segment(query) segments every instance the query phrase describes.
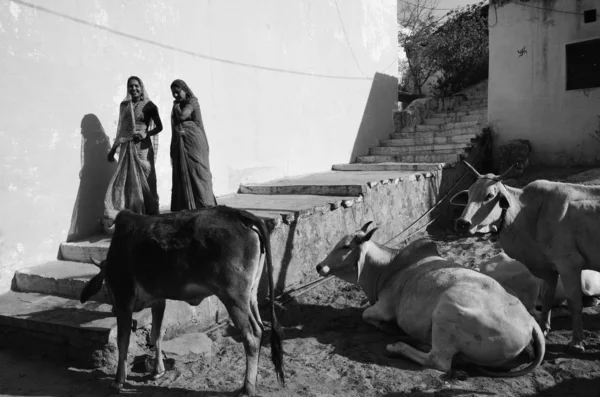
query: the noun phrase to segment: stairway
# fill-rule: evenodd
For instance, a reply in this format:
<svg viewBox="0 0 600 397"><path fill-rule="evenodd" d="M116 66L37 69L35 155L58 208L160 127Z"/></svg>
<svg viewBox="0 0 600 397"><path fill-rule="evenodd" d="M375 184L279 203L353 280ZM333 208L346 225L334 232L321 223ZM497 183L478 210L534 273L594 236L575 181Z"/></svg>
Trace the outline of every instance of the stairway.
<svg viewBox="0 0 600 397"><path fill-rule="evenodd" d="M340 164L332 166L334 170L347 171L387 169L428 169L451 166L466 158L478 138L487 131L487 80L473 86L450 98L435 99L429 98L415 100L406 110L394 111L394 130L389 139L381 140L379 146L371 147L367 155L357 156L355 164Z"/></svg>

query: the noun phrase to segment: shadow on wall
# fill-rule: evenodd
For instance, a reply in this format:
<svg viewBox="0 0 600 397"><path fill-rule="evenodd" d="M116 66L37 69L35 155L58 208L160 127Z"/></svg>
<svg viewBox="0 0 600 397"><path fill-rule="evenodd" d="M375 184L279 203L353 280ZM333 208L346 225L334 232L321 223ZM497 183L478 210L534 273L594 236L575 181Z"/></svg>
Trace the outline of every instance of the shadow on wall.
<svg viewBox="0 0 600 397"><path fill-rule="evenodd" d="M367 155L370 146L377 146L379 143L379 139L387 139L393 130L393 116L392 111L397 108L398 92L397 94L398 81L397 77L387 75L377 72L374 76L371 88L350 158L349 162L355 162L357 156Z"/></svg>
<svg viewBox="0 0 600 397"><path fill-rule="evenodd" d="M80 184L72 215L71 223L67 238L67 242L90 236L102 230L101 223L104 210L104 199L109 182L116 170L116 163L108 163L107 154L110 149L110 142L97 116L93 114L86 114L81 121L82 147L82 167L80 173Z"/></svg>

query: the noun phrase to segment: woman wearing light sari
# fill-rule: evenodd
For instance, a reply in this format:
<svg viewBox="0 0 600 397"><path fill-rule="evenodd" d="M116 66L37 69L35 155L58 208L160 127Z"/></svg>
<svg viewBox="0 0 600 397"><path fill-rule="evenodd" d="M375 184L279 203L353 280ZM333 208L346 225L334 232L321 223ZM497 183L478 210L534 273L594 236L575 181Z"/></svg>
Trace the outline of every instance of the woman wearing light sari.
<svg viewBox="0 0 600 397"><path fill-rule="evenodd" d="M190 209L196 209L217 205L212 186L212 176L209 163L209 147L203 124L198 100L184 81L177 79L170 85L174 99L174 104L171 117L172 129L172 136L170 152L172 163L172 188L171 211L176 211Z"/></svg>
<svg viewBox="0 0 600 397"><path fill-rule="evenodd" d="M108 155L108 162L114 162L117 151L119 156L117 169L110 182L105 196L104 227L106 231L110 233L116 216L120 210L127 209L140 214L158 214L159 210L155 164L158 141L157 134L162 131L162 124L157 107L149 98L141 79L133 75L127 81L127 95L120 105L116 138Z"/></svg>

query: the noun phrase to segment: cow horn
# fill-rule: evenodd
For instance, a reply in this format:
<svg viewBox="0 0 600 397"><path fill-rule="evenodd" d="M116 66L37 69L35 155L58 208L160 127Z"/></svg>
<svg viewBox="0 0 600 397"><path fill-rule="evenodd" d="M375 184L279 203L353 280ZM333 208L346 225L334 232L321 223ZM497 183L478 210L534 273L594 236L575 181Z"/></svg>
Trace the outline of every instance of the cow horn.
<svg viewBox="0 0 600 397"><path fill-rule="evenodd" d="M482 176L474 167L465 160L463 160L463 163L478 177L476 178L481 178Z"/></svg>
<svg viewBox="0 0 600 397"><path fill-rule="evenodd" d="M370 222L365 223L361 229L362 232L365 233L366 233L368 229L372 222L373 221L368 221Z"/></svg>
<svg viewBox="0 0 600 397"><path fill-rule="evenodd" d="M90 257L91 262L95 265L101 269L103 268L102 263L102 261L99 261L95 259L92 257Z"/></svg>
<svg viewBox="0 0 600 397"><path fill-rule="evenodd" d="M505 172L496 178L495 178L496 180L501 181L507 177L513 170L518 164L519 163L516 163L510 166Z"/></svg>

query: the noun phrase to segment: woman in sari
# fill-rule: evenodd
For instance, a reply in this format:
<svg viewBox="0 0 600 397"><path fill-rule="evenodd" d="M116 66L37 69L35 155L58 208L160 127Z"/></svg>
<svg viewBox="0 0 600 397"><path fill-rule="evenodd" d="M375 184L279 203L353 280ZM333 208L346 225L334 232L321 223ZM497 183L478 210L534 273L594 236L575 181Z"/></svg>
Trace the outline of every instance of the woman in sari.
<svg viewBox="0 0 600 397"><path fill-rule="evenodd" d="M172 176L172 188L171 211L176 211L190 209L198 209L216 205L216 200L213 193L212 182L212 176L209 163L209 147L203 124L198 100L184 81L176 79L171 85L174 102L171 119L172 127L172 138L170 151L173 171Z"/></svg>
<svg viewBox="0 0 600 397"><path fill-rule="evenodd" d="M110 182L105 197L104 228L110 233L117 213L121 210L126 209L142 214L158 214L159 210L155 164L158 139L157 134L162 131L162 124L157 107L149 98L141 79L133 75L127 81L127 95L120 105L118 126L116 138L108 155L108 162L114 162L117 151L119 155L117 169Z"/></svg>

